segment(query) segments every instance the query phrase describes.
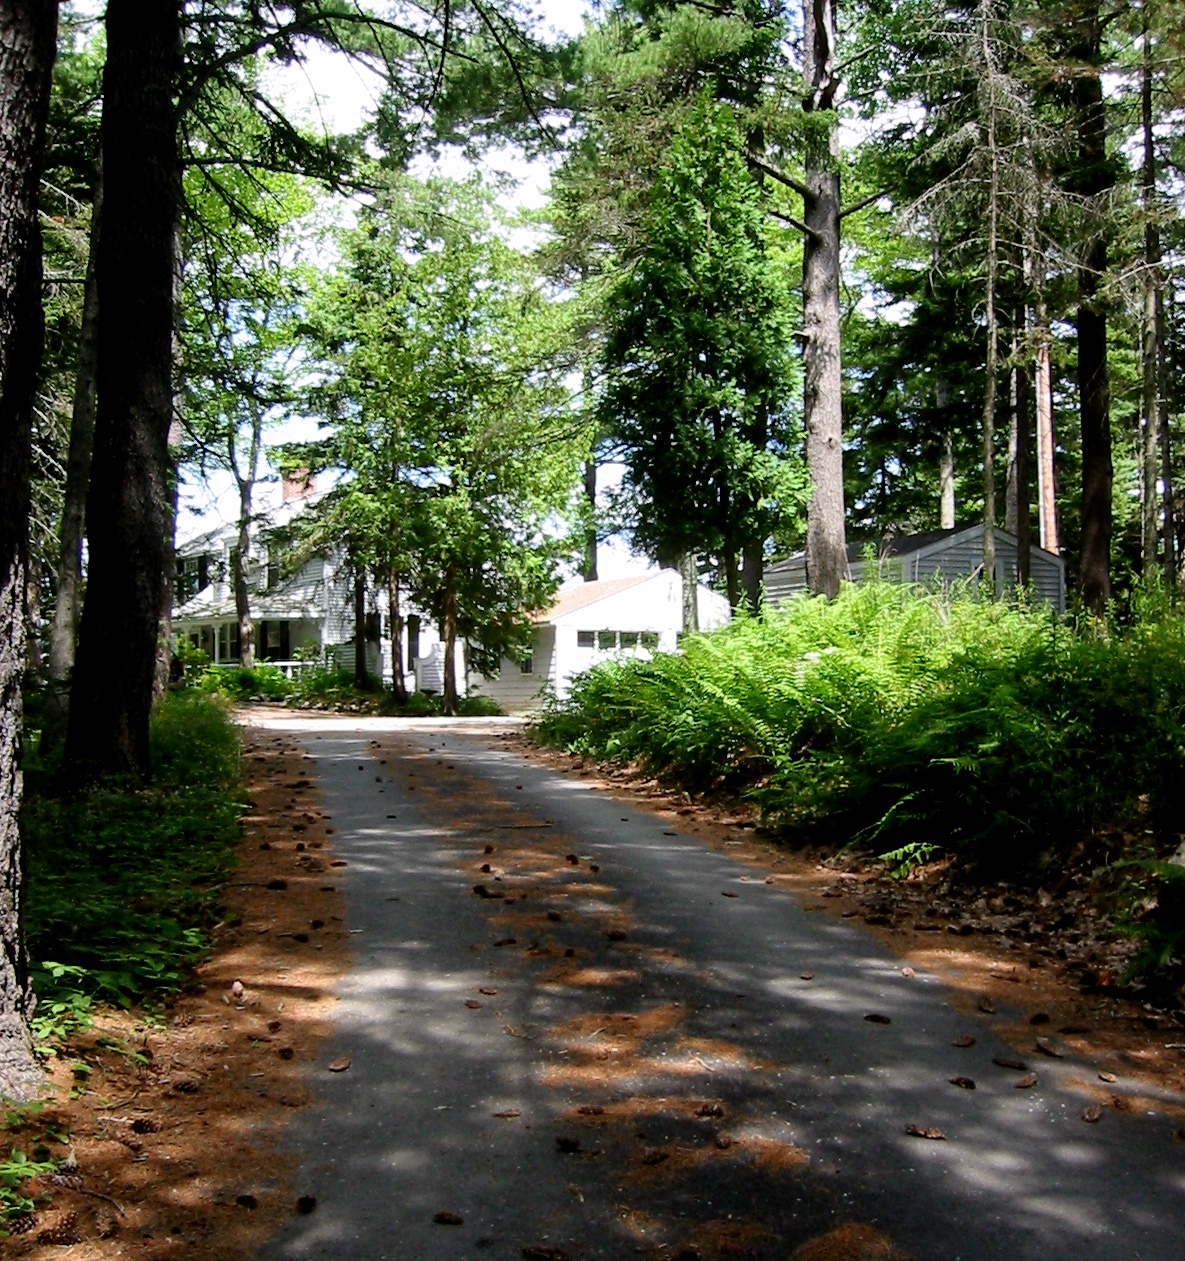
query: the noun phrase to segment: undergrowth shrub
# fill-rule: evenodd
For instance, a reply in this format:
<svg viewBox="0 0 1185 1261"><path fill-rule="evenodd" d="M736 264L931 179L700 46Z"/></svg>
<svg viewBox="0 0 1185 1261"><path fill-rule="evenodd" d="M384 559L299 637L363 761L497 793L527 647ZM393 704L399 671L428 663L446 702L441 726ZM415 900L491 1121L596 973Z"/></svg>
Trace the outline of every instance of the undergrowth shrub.
<svg viewBox="0 0 1185 1261"><path fill-rule="evenodd" d="M251 667L211 665L205 668L195 684L197 691L219 692L237 700L285 700L297 690L294 684L279 666L264 663Z"/></svg>
<svg viewBox="0 0 1185 1261"><path fill-rule="evenodd" d="M1185 623L1165 614L1148 614L1122 630L1072 629L1043 608L984 600L971 588L932 592L876 580L846 588L836 601L800 597L758 619L741 617L720 631L685 638L678 654L604 663L577 679L567 700L551 702L533 729L540 741L598 757L643 761L651 770L695 791L738 790L758 801L767 820L792 834L891 852L902 862L940 850L953 851L968 863L1013 871L1054 862L1097 828L1129 828L1167 843L1185 828L1180 780L1185 767Z"/></svg>
<svg viewBox="0 0 1185 1261"><path fill-rule="evenodd" d="M236 798L240 760L240 740L224 699L184 692L169 696L153 715L150 741L157 778L151 787L132 789L120 784L99 785L83 796L59 797L35 781L22 808L27 869L25 927L39 1003L35 1031L41 1041L86 1022L92 1000L123 1004L178 989L206 950L209 928L219 919L221 890L232 865L242 805Z"/></svg>

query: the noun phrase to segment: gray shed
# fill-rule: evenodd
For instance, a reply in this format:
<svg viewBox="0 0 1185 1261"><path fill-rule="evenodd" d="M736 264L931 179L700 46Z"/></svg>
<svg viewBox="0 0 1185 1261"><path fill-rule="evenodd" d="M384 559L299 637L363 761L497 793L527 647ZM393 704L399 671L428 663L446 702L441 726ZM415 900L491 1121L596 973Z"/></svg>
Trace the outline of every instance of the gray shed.
<svg viewBox="0 0 1185 1261"><path fill-rule="evenodd" d="M983 564L983 523L972 526L890 538L878 546L881 575L893 581L927 584L940 574L944 580L981 576ZM1031 581L1037 595L1061 613L1066 609L1065 560L1034 545L1030 550ZM772 605L807 589L805 553L798 553L767 567L764 572L765 596ZM1015 582L1018 542L1014 535L996 528L996 589L1003 590ZM846 548L852 579L857 582L866 571L865 544L855 543Z"/></svg>

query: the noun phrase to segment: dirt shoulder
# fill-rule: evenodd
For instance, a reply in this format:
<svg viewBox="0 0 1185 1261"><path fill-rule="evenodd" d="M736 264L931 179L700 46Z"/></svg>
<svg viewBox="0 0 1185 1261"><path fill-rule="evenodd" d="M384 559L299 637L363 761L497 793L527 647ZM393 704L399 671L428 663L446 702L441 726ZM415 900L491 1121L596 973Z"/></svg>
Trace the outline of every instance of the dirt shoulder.
<svg viewBox="0 0 1185 1261"><path fill-rule="evenodd" d="M882 867L811 850L791 851L759 831L757 811L745 802L698 802L633 768L616 767L541 748L523 734L505 732L498 741L525 758L588 783L654 813L753 869L753 877L794 890L806 910L850 920L899 957L903 967L938 975L954 991L954 1002L982 1012L997 1012L997 1030L1022 1055L1038 1063L1045 1057L1084 1059L1093 1064L1090 1077L1081 1083L1082 1094L1100 1105L1134 1112L1154 1103L1107 1089L1117 1077L1146 1086L1153 1096L1164 1091L1185 1095L1185 1013L1161 1009L1115 986L1133 950L1131 941L1110 937L1082 882L1066 878L1065 887L1024 891L1007 887L960 887L942 862L919 869L908 880L893 880ZM1163 1097L1154 1104L1161 1113L1167 1109Z"/></svg>
<svg viewBox="0 0 1185 1261"><path fill-rule="evenodd" d="M50 1198L4 1246L14 1257L146 1261L198 1254L206 1261L246 1261L297 1207L296 1158L279 1147L286 1122L313 1099L303 1079L330 1031L336 983L349 966L348 930L342 919L329 827L299 745L288 736L248 728L245 734L245 774L252 809L244 819L239 866L225 892L226 917L215 933L212 956L199 970L197 990L155 1011L102 1012L92 1027L73 1036L50 1067L52 1094L43 1108L8 1128L7 1150L69 1158L63 1172L31 1184L31 1195Z"/></svg>

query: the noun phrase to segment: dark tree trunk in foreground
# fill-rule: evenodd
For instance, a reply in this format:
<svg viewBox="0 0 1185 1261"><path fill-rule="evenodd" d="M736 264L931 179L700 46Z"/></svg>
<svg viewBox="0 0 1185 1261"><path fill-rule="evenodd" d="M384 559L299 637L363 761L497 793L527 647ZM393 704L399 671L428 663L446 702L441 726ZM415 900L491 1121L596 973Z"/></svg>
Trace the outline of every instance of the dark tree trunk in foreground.
<svg viewBox="0 0 1185 1261"><path fill-rule="evenodd" d="M1084 605L1095 614L1103 611L1111 595L1110 567L1113 471L1109 411L1110 393L1107 360L1107 318L1100 292L1108 264L1108 248L1101 224L1101 212L1096 210L1077 273L1077 351L1082 470L1081 531L1079 566L1079 585ZM1074 191L1088 198L1099 197L1113 182L1106 147L1106 119L1100 68L1101 58L1102 21L1096 0L1074 21L1075 34L1070 51L1079 66L1072 88L1078 140L1078 170Z"/></svg>
<svg viewBox="0 0 1185 1261"><path fill-rule="evenodd" d="M365 601L366 591L365 569L361 565L354 570L353 591L354 638L354 684L361 692L369 688L369 678L367 668L366 605Z"/></svg>
<svg viewBox="0 0 1185 1261"><path fill-rule="evenodd" d="M808 508L806 563L810 592L836 597L841 581L848 577L844 512L839 286L840 266L840 187L837 156L837 139L833 127L826 137L812 134L806 145L804 217L803 308L804 409L806 428L806 459L813 486ZM836 24L834 0L804 0L804 79L807 91L803 109L809 113L834 109L839 83L835 72Z"/></svg>
<svg viewBox="0 0 1185 1261"><path fill-rule="evenodd" d="M102 178L100 165L92 211L82 313L75 371L75 386L60 528L60 543L56 579L56 608L49 641L47 694L42 739L44 746L57 746L64 737L67 706L66 690L74 663L83 595L82 549L85 532L85 508L91 468L97 400L96 385L98 324L97 247L102 211Z"/></svg>
<svg viewBox="0 0 1185 1261"><path fill-rule="evenodd" d="M22 871L19 822L21 796L22 678L25 667L25 590L30 502L31 423L43 342L41 298L41 245L37 211L38 190L56 32L57 0L0 0L0 1096L25 1101L38 1095L41 1081L27 1024L33 1005L21 925Z"/></svg>
<svg viewBox="0 0 1185 1261"><path fill-rule="evenodd" d="M67 730L65 774L77 784L105 773L150 776L148 731L156 666L171 490L168 444L173 407L174 243L180 184L174 86L180 61L180 7L177 0L108 0L103 118L104 214L96 255L101 314L98 343L98 407L90 492L87 504L89 568Z"/></svg>

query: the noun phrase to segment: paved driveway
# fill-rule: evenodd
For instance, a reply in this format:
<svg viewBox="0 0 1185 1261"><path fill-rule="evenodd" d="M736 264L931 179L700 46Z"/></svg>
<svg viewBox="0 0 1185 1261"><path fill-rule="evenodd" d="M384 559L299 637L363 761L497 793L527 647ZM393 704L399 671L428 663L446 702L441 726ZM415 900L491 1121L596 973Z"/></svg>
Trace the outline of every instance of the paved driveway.
<svg viewBox="0 0 1185 1261"><path fill-rule="evenodd" d="M935 977L903 975L899 962L854 926L801 910L793 897L660 819L499 748L495 725L275 718L306 743L335 832L357 958L343 989L337 1040L323 1059L350 1058L346 1073L314 1072L321 1104L296 1122L289 1138L304 1154L300 1189L318 1201L264 1252L268 1260L431 1261L455 1259L787 1258L805 1244L805 1258L918 1258L928 1261L1153 1261L1185 1258L1185 1152L1169 1116L1113 1113L1090 1125L1081 1118L1088 1100L1065 1082L1094 1072L1070 1059L1029 1064L1039 1082L1018 1090L1021 1071L992 1063L1016 1055L992 1034L992 1017L960 1015ZM908 1135L908 1126L942 1132L943 1140Z"/></svg>

